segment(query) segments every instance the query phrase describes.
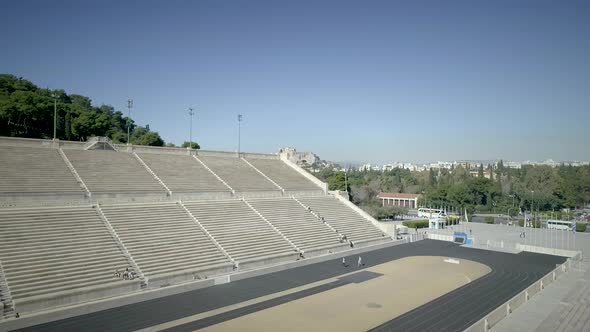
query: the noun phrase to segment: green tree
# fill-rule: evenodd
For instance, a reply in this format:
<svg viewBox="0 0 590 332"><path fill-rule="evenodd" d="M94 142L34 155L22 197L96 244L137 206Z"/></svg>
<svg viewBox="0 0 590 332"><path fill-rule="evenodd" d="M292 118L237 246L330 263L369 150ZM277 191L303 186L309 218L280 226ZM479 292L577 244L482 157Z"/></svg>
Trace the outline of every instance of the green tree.
<svg viewBox="0 0 590 332"><path fill-rule="evenodd" d="M346 191L345 184L345 176L344 172L337 172L331 176L327 179L329 190L335 190Z"/></svg>
<svg viewBox="0 0 590 332"><path fill-rule="evenodd" d="M192 149L200 149L200 145L196 142L193 141L192 144ZM190 146L191 146L191 142L187 141L184 141L181 147L186 148Z"/></svg>
<svg viewBox="0 0 590 332"><path fill-rule="evenodd" d="M132 134L130 139L132 144L136 145L159 146L164 146L164 142L161 138L157 132L152 132L145 128L141 127L137 127Z"/></svg>
<svg viewBox="0 0 590 332"><path fill-rule="evenodd" d="M483 178L484 176L484 174L483 163L479 165L478 172L478 177Z"/></svg>
<svg viewBox="0 0 590 332"><path fill-rule="evenodd" d="M437 183L436 175L432 167L431 169L430 167L429 172L429 186L433 188L436 187Z"/></svg>

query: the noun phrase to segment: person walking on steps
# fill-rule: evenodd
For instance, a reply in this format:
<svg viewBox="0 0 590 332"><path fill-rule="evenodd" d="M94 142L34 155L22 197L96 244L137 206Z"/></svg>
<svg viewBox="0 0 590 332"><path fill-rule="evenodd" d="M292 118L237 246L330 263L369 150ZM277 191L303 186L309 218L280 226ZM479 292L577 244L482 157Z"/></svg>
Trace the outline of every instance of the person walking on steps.
<svg viewBox="0 0 590 332"><path fill-rule="evenodd" d="M346 263L345 257L343 257L342 260L342 264L344 267L348 267L348 265Z"/></svg>

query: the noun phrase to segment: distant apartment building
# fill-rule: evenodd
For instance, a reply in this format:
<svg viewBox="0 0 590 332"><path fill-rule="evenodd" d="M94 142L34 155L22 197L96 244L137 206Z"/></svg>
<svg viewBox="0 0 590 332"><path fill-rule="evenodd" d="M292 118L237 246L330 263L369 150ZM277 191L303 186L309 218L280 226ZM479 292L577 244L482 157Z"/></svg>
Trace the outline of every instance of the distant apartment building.
<svg viewBox="0 0 590 332"><path fill-rule="evenodd" d="M365 164L363 165L362 165L358 167L358 171L366 171L370 170L372 166L370 165L372 164Z"/></svg>
<svg viewBox="0 0 590 332"><path fill-rule="evenodd" d="M368 164L364 164L358 168L358 171L381 171L381 167L377 165Z"/></svg>
<svg viewBox="0 0 590 332"><path fill-rule="evenodd" d="M382 166L382 171L384 172L388 171L392 171L393 169L398 168L393 164L386 164Z"/></svg>
<svg viewBox="0 0 590 332"><path fill-rule="evenodd" d="M504 161L503 163L504 167L515 169L520 169L522 167L522 163L521 162L509 161Z"/></svg>
<svg viewBox="0 0 590 332"><path fill-rule="evenodd" d="M483 171L483 177L489 179L491 178L491 171L486 169L486 170ZM479 171L470 171L470 175L474 177L479 177Z"/></svg>
<svg viewBox="0 0 590 332"><path fill-rule="evenodd" d="M456 166L462 166L463 168L468 170L477 168L482 163L481 161L467 160L461 160L457 161L453 161L455 162L453 164Z"/></svg>

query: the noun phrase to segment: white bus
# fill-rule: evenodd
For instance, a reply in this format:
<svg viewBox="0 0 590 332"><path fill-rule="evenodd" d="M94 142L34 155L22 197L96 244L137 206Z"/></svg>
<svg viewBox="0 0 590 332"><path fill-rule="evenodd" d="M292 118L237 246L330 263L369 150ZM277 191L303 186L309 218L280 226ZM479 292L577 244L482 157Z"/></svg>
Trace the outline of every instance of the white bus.
<svg viewBox="0 0 590 332"><path fill-rule="evenodd" d="M547 223L547 228L550 229L569 230L573 229L572 228L573 223L572 221L552 220L548 220Z"/></svg>
<svg viewBox="0 0 590 332"><path fill-rule="evenodd" d="M418 217L423 217L427 218L434 217L432 218L441 217L446 217L446 216L443 210L439 209L425 208L419 208L418 211Z"/></svg>

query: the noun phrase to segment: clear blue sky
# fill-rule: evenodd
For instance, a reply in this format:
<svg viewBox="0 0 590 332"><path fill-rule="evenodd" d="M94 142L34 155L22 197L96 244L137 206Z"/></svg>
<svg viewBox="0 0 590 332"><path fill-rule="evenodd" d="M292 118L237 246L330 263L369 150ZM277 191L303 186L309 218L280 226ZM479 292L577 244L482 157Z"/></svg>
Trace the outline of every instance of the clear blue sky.
<svg viewBox="0 0 590 332"><path fill-rule="evenodd" d="M124 111L128 96L136 101L133 116L140 125L148 124L168 142L179 143L189 138L188 106L196 108L193 136L205 149L237 150L237 113L243 113L242 150L273 153L285 145L315 152L325 159L375 162L502 158L516 160L553 158L559 160L590 160L590 2L561 0L463 1L111 1L20 1L0 1L0 28L2 32L0 72L24 77L43 87L57 88L91 97L95 104L109 104Z"/></svg>

